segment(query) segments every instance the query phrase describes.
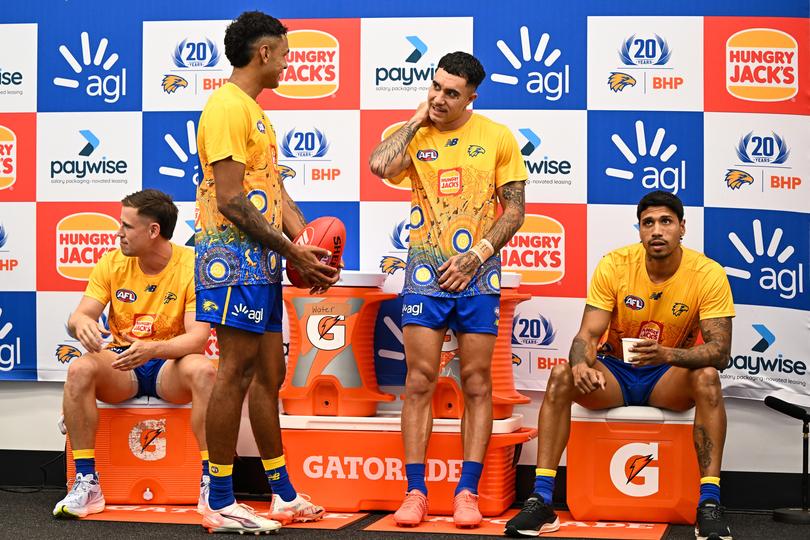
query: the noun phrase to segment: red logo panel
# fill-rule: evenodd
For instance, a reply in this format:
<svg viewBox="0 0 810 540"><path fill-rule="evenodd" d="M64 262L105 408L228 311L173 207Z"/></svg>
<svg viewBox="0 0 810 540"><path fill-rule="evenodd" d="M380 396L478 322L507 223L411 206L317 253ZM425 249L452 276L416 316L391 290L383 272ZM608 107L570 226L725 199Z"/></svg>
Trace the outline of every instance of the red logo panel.
<svg viewBox="0 0 810 540"><path fill-rule="evenodd" d="M48 291L84 291L91 271L103 254L118 247L116 232L118 228L121 209L120 203L100 203L96 202L78 203L42 203L37 203L37 290Z"/></svg>
<svg viewBox="0 0 810 540"><path fill-rule="evenodd" d="M0 117L0 202L34 202L36 195L36 113L3 113Z"/></svg>
<svg viewBox="0 0 810 540"><path fill-rule="evenodd" d="M801 76L802 70L806 70L810 40L810 27L805 19L784 18L706 17L704 25L704 107L706 111L751 112L789 114L807 114L810 109L810 91L807 87L807 78Z"/></svg>
<svg viewBox="0 0 810 540"><path fill-rule="evenodd" d="M361 110L360 159L361 168L360 175L360 201L411 201L411 184L408 178L398 184L394 184L387 180L379 178L370 171L368 164L371 153L382 140L393 133L412 117L414 111L395 110L397 111L369 110Z"/></svg>
<svg viewBox="0 0 810 540"><path fill-rule="evenodd" d="M283 74L279 88L264 90L258 97L258 102L265 110L319 110L359 109L360 53L360 19L291 19L282 21L288 28L289 53L286 58L288 67Z"/></svg>

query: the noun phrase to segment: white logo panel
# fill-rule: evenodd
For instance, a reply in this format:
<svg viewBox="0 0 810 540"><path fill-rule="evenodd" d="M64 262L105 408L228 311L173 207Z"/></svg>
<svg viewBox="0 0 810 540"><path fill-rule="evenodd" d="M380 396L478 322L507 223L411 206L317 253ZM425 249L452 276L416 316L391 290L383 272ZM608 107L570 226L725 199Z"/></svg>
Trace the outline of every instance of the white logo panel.
<svg viewBox="0 0 810 540"><path fill-rule="evenodd" d="M278 161L285 188L294 201L355 201L359 199L359 145L360 119L359 110L349 111L267 111L275 129L278 147Z"/></svg>
<svg viewBox="0 0 810 540"><path fill-rule="evenodd" d="M589 204L587 210L588 214L587 221L588 234L587 273L589 283L595 269L601 258L612 250L635 243L640 242L640 238L635 206L627 205L597 205ZM704 226L704 209L700 207L688 207L684 208L684 218L686 222L686 233L683 239L683 245L696 251L703 252Z"/></svg>
<svg viewBox="0 0 810 540"><path fill-rule="evenodd" d="M37 108L37 24L5 24L0 26L0 110L7 112L35 112Z"/></svg>
<svg viewBox="0 0 810 540"><path fill-rule="evenodd" d="M508 126L516 140L529 175L526 185L526 203L587 203L587 111L549 110L478 110L481 114Z"/></svg>
<svg viewBox="0 0 810 540"><path fill-rule="evenodd" d="M35 203L0 203L0 290L9 291L32 291L36 289L36 244L33 240L36 236L36 212Z"/></svg>
<svg viewBox="0 0 810 540"><path fill-rule="evenodd" d="M85 113L38 113L37 121L37 200L42 201L102 201L119 200L128 194L140 190L142 185L141 112L106 112L89 115Z"/></svg>
<svg viewBox="0 0 810 540"><path fill-rule="evenodd" d="M143 23L143 111L167 111L202 110L210 94L230 77L232 67L225 55L224 38L226 28L231 21L147 21Z"/></svg>
<svg viewBox="0 0 810 540"><path fill-rule="evenodd" d="M703 17L588 17L588 108L614 110L660 110L701 111L703 107Z"/></svg>
<svg viewBox="0 0 810 540"><path fill-rule="evenodd" d="M440 58L451 51L473 51L473 18L361 18L361 109L415 109L420 102L425 101Z"/></svg>
<svg viewBox="0 0 810 540"><path fill-rule="evenodd" d="M721 113L704 113L704 145L705 149L704 178L705 186L704 191L705 205L716 207L766 209L785 211L807 212L810 198L810 152L805 151L807 135L810 131L810 118L803 116L783 115Z"/></svg>

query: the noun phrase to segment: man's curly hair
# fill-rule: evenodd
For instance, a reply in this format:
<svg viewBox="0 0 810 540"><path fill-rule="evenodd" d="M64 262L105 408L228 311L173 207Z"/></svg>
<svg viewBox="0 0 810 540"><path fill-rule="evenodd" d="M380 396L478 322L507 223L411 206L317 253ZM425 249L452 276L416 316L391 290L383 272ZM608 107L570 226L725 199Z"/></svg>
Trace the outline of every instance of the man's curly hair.
<svg viewBox="0 0 810 540"><path fill-rule="evenodd" d="M243 13L227 27L224 40L226 57L234 67L239 68L246 66L252 57L254 45L257 39L267 36L279 37L287 34L287 29L278 19L259 11L249 11Z"/></svg>

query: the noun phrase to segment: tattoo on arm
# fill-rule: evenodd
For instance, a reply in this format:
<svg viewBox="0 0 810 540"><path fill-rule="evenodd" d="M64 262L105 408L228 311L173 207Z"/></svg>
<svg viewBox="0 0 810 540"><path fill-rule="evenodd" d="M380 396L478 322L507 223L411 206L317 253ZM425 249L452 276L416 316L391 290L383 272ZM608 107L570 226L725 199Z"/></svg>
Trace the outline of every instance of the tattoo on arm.
<svg viewBox="0 0 810 540"><path fill-rule="evenodd" d="M473 252L467 252L458 258L457 262L459 270L466 275L473 276L477 270L480 265L480 262L478 258Z"/></svg>
<svg viewBox="0 0 810 540"><path fill-rule="evenodd" d="M519 229L523 223L525 212L525 186L523 181L516 181L507 183L499 189L498 194L503 209L503 213L495 222L490 230L485 234L485 238L491 243L496 253L498 253Z"/></svg>
<svg viewBox="0 0 810 540"><path fill-rule="evenodd" d="M671 365L693 369L703 367L714 367L718 369L723 369L727 366L730 352L732 329L731 317L703 319L700 323L703 339L705 343L689 349L673 349Z"/></svg>
<svg viewBox="0 0 810 540"><path fill-rule="evenodd" d="M592 334L594 330L588 330L584 323L588 313L594 311L604 311L593 306L586 304L584 309L583 318L583 328L580 329L580 334L574 337L569 353L569 364L572 368L577 365L583 363L593 367L596 360L596 347L601 333L594 338L588 339L579 336ZM586 330L586 334L583 334L583 330Z"/></svg>
<svg viewBox="0 0 810 540"><path fill-rule="evenodd" d="M711 455L714 445L710 437L708 432L704 426L700 424L695 424L693 430L694 445L701 474L704 477L706 470L712 465L712 457Z"/></svg>
<svg viewBox="0 0 810 540"><path fill-rule="evenodd" d="M398 158L403 158L407 149L408 145L420 127L418 123L411 121L404 125L378 145L372 153L369 159L369 163L371 171L378 176L385 177L388 167Z"/></svg>
<svg viewBox="0 0 810 540"><path fill-rule="evenodd" d="M263 245L285 256L287 255L291 242L279 231L274 228L245 197L243 193L239 193L219 206L220 212L241 230Z"/></svg>

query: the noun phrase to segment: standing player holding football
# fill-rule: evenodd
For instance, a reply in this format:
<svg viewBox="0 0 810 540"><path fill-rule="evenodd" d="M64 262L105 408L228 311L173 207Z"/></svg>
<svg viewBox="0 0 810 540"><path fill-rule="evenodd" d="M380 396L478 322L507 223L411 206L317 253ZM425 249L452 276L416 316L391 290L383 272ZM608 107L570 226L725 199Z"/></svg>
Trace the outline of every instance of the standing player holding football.
<svg viewBox="0 0 810 540"><path fill-rule="evenodd" d="M281 330L282 320L281 255L294 264L305 283L316 289L326 289L338 280L339 271L319 261L331 254L320 247L293 244L283 233L294 239L305 226L304 216L285 190L278 171L275 131L255 99L264 88L276 88L286 66L287 30L277 19L260 12L245 12L226 28L225 52L234 69L228 83L212 93L201 116L198 131L198 149L204 176L196 192L200 226L195 235L197 304L197 319L215 324L221 353L218 373L211 397L206 426L210 461L210 489L202 524L211 532L265 533L278 529L283 522L320 520L325 510L296 493L288 477L282 447L278 413L278 392L285 375ZM235 503L231 475L242 407L248 389L251 426L273 494L269 515L260 517L251 507Z"/></svg>
<svg viewBox="0 0 810 540"><path fill-rule="evenodd" d="M427 489L425 483L425 454L432 426L431 399L436 386L442 344L448 327L457 332L461 361L461 382L465 406L461 429L465 456L454 502L454 520L457 527L476 526L482 521L478 506L477 488L492 428L491 362L499 320L500 280L500 250L518 230L524 220L524 184L528 175L517 144L509 129L467 109L477 96L476 90L486 75L478 59L464 52L453 52L440 59L426 102L421 104L410 121L379 144L370 157L370 166L373 173L397 184L408 176L412 183L409 250L405 278L402 321L407 368L406 388L402 414L402 428L408 485L406 498L394 517L398 525L417 526L427 515ZM498 200L504 212L496 218Z"/></svg>

